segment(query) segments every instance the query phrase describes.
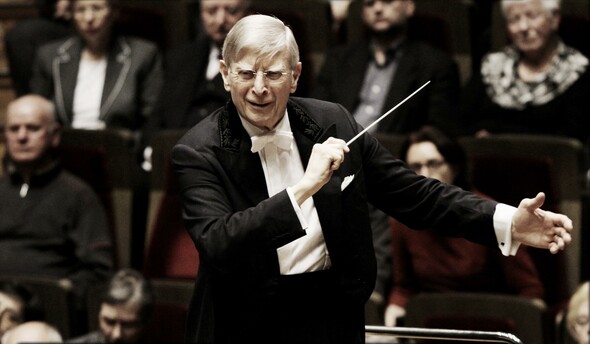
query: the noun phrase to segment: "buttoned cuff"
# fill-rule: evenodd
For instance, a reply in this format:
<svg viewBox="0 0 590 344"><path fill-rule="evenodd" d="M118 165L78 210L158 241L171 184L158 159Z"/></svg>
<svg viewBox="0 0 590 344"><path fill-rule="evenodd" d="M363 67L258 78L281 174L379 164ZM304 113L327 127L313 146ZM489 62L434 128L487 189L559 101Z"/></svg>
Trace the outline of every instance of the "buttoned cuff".
<svg viewBox="0 0 590 344"><path fill-rule="evenodd" d="M495 233L499 248L504 256L514 256L516 253L521 243L515 240L513 242L511 233L512 225L512 220L517 208L502 203L498 203L493 216L493 221Z"/></svg>
<svg viewBox="0 0 590 344"><path fill-rule="evenodd" d="M291 187L286 187L286 191L292 204L294 210L297 216L303 230L305 230L309 227L308 223L303 215L302 209L301 208L298 204L295 197Z"/></svg>

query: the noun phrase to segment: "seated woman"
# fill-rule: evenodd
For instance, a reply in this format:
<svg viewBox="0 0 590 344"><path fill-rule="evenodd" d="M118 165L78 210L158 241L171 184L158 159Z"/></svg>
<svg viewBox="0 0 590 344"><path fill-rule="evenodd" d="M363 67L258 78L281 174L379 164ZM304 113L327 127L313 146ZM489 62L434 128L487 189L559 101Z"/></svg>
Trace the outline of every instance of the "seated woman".
<svg viewBox="0 0 590 344"><path fill-rule="evenodd" d="M577 138L585 142L590 132L590 120L586 113L590 105L590 76L588 70L588 59L575 49L564 44L558 34L560 19L559 0L528 0L518 1L502 0L501 5L508 35L512 43L501 51L487 54L483 59L480 73L475 73L464 89L461 105L461 117L467 133L482 137L487 135L501 133L524 133L569 136Z"/></svg>
<svg viewBox="0 0 590 344"><path fill-rule="evenodd" d="M392 220L392 244L393 284L389 296L389 303L385 312L385 326L396 326L397 320L405 315L406 304L413 295L423 292L481 292L514 294L536 299L542 299L544 290L533 262L526 250L521 248L516 256L506 257L496 250L458 238L443 237L427 230L419 231L411 230L396 220ZM400 158L406 162L408 166L418 174L472 191L486 197L469 186L466 174L466 159L462 148L436 128L427 126L409 135L402 147Z"/></svg>
<svg viewBox="0 0 590 344"><path fill-rule="evenodd" d="M119 11L112 0L73 0L71 9L77 34L39 47L33 69L31 88L32 92L47 97L55 102L58 117L64 126L85 129L96 129L113 128L133 130L140 130L153 111L153 107L162 85L162 63L158 48L154 43L141 39L119 34L114 25Z"/></svg>

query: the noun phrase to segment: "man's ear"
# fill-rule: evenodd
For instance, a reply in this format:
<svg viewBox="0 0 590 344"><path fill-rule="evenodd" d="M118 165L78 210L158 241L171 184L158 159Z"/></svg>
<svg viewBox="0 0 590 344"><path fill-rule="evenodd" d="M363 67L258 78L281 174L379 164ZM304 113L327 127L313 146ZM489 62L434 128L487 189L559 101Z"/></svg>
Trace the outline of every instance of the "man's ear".
<svg viewBox="0 0 590 344"><path fill-rule="evenodd" d="M229 69L224 60L220 60L220 73L222 77L224 85L225 90L229 92L230 90L229 70Z"/></svg>
<svg viewBox="0 0 590 344"><path fill-rule="evenodd" d="M299 77L300 77L302 69L302 63L300 62L298 62L292 74L291 83L290 93L294 93L296 91Z"/></svg>
<svg viewBox="0 0 590 344"><path fill-rule="evenodd" d="M52 133L51 146L55 148L58 147L61 141L62 128L60 124L55 123L53 128L52 129Z"/></svg>

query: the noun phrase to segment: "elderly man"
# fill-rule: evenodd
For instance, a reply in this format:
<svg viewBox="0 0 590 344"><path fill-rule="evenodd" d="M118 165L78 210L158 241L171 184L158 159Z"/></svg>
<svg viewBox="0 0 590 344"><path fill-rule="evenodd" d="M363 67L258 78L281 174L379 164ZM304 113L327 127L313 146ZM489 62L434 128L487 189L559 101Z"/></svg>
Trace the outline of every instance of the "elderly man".
<svg viewBox="0 0 590 344"><path fill-rule="evenodd" d="M233 100L189 130L173 149L173 158L184 200L184 216L188 230L199 252L200 265L187 324L189 341L203 343L364 343L364 304L374 288L376 271L367 201L413 228L434 227L443 235L460 235L470 240L499 248L505 254L514 254L520 243L542 247L557 252L571 242L572 221L565 216L540 210L545 196L541 193L533 199L526 199L516 208L480 198L459 188L419 176L407 168L367 133L361 134L361 128L343 106L319 100L289 97L296 89L302 67L294 34L283 22L271 16L251 15L238 21L224 41L221 71L226 89Z"/></svg>
<svg viewBox="0 0 590 344"><path fill-rule="evenodd" d="M11 102L8 106L4 131L7 147L7 154L4 161L6 173L0 179L0 265L0 275L42 276L62 279L64 283L73 284L74 290L81 298L89 284L104 280L113 266L112 247L106 216L101 203L89 185L61 168L56 151L60 141L60 126L56 119L53 103L40 96L26 95Z"/></svg>

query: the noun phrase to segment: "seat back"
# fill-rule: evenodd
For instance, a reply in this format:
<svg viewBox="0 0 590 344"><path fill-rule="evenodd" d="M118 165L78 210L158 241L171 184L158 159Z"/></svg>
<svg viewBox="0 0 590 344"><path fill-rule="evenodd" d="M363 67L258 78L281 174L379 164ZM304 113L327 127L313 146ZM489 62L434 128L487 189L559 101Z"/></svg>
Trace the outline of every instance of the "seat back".
<svg viewBox="0 0 590 344"><path fill-rule="evenodd" d="M182 202L177 179L171 160L171 151L173 146L184 133L184 130L166 130L156 134L151 143L153 149L152 160L153 169L151 183L149 215L149 227L147 239L147 248L143 266L143 273L149 278L168 278L193 280L197 273L199 261L198 253L184 225L182 217Z"/></svg>
<svg viewBox="0 0 590 344"><path fill-rule="evenodd" d="M406 308L405 326L416 327L481 331L495 331L512 333L525 343L531 343L548 344L553 342L553 325L544 306L519 296L481 293L423 293L411 298Z"/></svg>
<svg viewBox="0 0 590 344"><path fill-rule="evenodd" d="M152 279L151 282L155 293L156 303L151 320L146 332L146 338L150 338L155 343L180 343L184 342L184 337L188 307L193 290L194 284L192 281L186 281L159 279Z"/></svg>
<svg viewBox="0 0 590 344"><path fill-rule="evenodd" d="M63 153L64 168L69 170L90 181L94 188L99 190L99 196L104 199L109 192L112 202L112 206L106 206L107 210L111 209L109 216L114 224L113 232L115 233L113 240L116 245L116 267L131 267L131 258L133 253L132 238L134 232L141 232L142 239L146 228L134 228L133 217L142 210L134 210L134 191L140 184L142 180L134 152L136 141L133 132L122 130L86 130L65 128L63 132L60 146ZM98 172L97 169L105 168L104 172ZM97 160L103 161L100 164Z"/></svg>
<svg viewBox="0 0 590 344"><path fill-rule="evenodd" d="M579 238L582 212L581 192L582 188L583 144L575 139L541 135L501 134L486 138L462 137L458 140L465 150L470 164L474 186L500 201L517 206L519 199L534 197L538 191L545 191L548 197L544 208L561 211L572 219L574 226L573 238ZM531 253L546 288L547 302L550 307L555 306L562 307L568 296L579 283L580 279L581 246L579 241L574 240L567 250L557 255L550 255L547 250L532 249Z"/></svg>

